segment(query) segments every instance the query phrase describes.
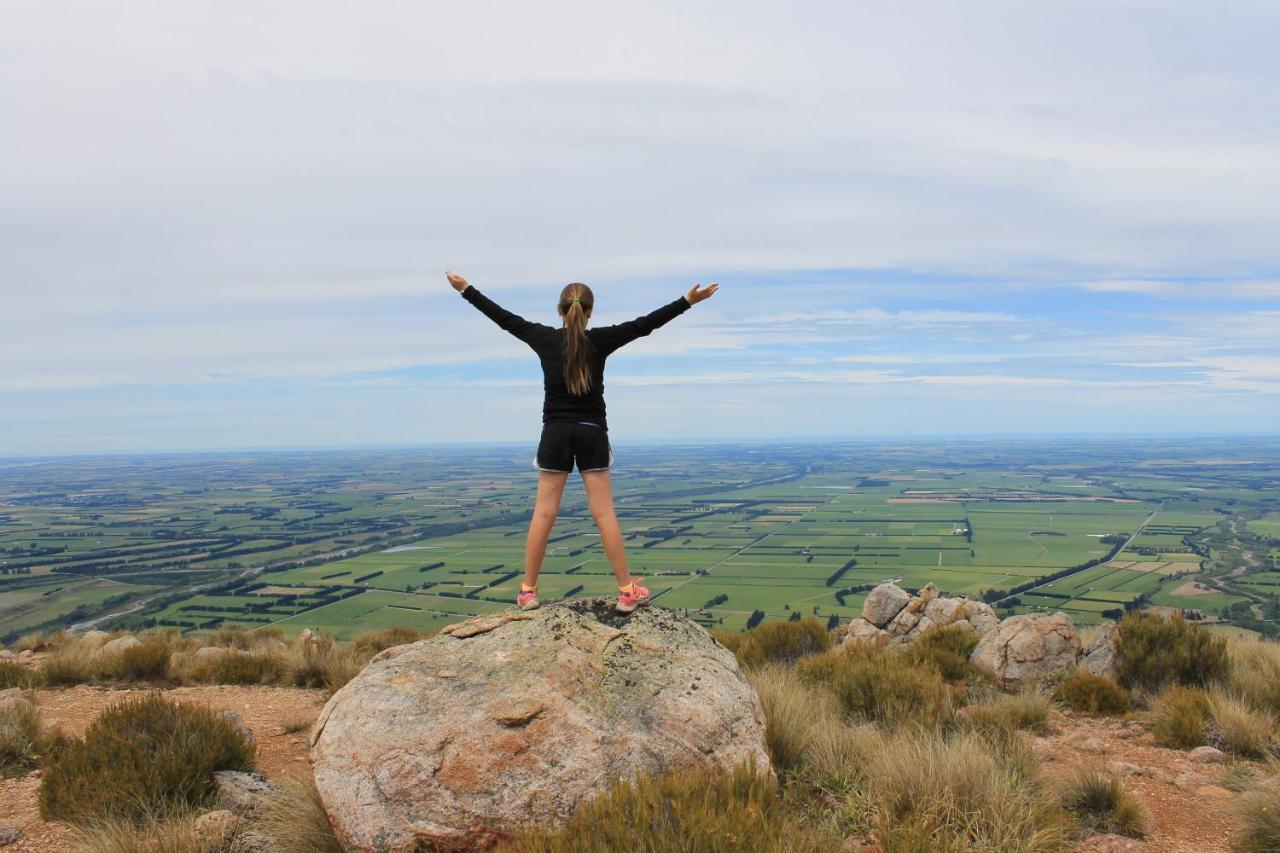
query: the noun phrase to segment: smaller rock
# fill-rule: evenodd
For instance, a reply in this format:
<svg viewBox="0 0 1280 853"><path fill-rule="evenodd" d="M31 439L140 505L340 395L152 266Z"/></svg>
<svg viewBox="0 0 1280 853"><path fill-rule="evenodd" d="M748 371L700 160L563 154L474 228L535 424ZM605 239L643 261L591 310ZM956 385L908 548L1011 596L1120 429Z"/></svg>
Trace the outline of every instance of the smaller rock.
<svg viewBox="0 0 1280 853"><path fill-rule="evenodd" d="M5 649L0 649L0 662L13 662L17 660L17 655L12 651Z"/></svg>
<svg viewBox="0 0 1280 853"><path fill-rule="evenodd" d="M303 642L310 641L315 635L313 631L308 628L304 628L300 633L298 639Z"/></svg>
<svg viewBox="0 0 1280 853"><path fill-rule="evenodd" d="M1194 762L1204 764L1215 764L1224 763L1227 758L1226 754L1222 751L1216 748L1208 746L1202 746L1194 749L1188 754L1188 758Z"/></svg>
<svg viewBox="0 0 1280 853"><path fill-rule="evenodd" d="M82 641L90 645L103 643L109 639L110 633L94 629L87 632L82 636Z"/></svg>
<svg viewBox="0 0 1280 853"><path fill-rule="evenodd" d="M1113 834L1090 836L1078 843L1074 849L1078 853L1138 853L1151 849L1147 844L1139 840Z"/></svg>
<svg viewBox="0 0 1280 853"><path fill-rule="evenodd" d="M133 636L124 636L107 642L97 651L96 655L101 656L117 655L127 650L141 645L141 641Z"/></svg>
<svg viewBox="0 0 1280 853"><path fill-rule="evenodd" d="M1140 745L1145 746L1157 746L1157 740L1154 734L1146 733L1136 738L1136 742Z"/></svg>
<svg viewBox="0 0 1280 853"><path fill-rule="evenodd" d="M1109 762L1107 766L1108 771L1117 775L1143 775L1142 768L1135 764L1118 760Z"/></svg>
<svg viewBox="0 0 1280 853"><path fill-rule="evenodd" d="M1177 775L1174 779L1173 784L1182 789L1187 790L1196 790L1201 786L1203 779L1197 774L1191 771L1186 771Z"/></svg>
<svg viewBox="0 0 1280 853"><path fill-rule="evenodd" d="M0 848L14 844L22 838L22 831L16 827L10 826L0 826Z"/></svg>
<svg viewBox="0 0 1280 853"><path fill-rule="evenodd" d="M877 646L883 645L885 641L885 634L865 619L858 618L850 621L842 647L848 648L866 644Z"/></svg>
<svg viewBox="0 0 1280 853"><path fill-rule="evenodd" d="M1087 737L1076 742L1075 747L1082 751L1097 754L1101 754L1105 753L1107 748L1105 743L1102 739L1095 737Z"/></svg>
<svg viewBox="0 0 1280 853"><path fill-rule="evenodd" d="M217 803L222 808L239 814L250 813L256 810L264 798L270 796L278 791L278 787L259 774L234 771L218 771L213 774L217 796Z"/></svg>
<svg viewBox="0 0 1280 853"><path fill-rule="evenodd" d="M193 654L193 658L198 661L212 661L223 657L229 654L230 650L223 647L207 646L197 649Z"/></svg>
<svg viewBox="0 0 1280 853"><path fill-rule="evenodd" d="M240 821L236 814L229 810L224 809L210 812L198 817L192 826L192 838L203 849L222 849L234 834Z"/></svg>
<svg viewBox="0 0 1280 853"><path fill-rule="evenodd" d="M35 654L32 650L28 649L18 653L17 659L19 663L26 663L30 661L34 658Z"/></svg>
<svg viewBox="0 0 1280 853"><path fill-rule="evenodd" d="M256 738L253 731L236 712L225 710L220 714L235 730L241 734L251 747L256 747Z"/></svg>
<svg viewBox="0 0 1280 853"><path fill-rule="evenodd" d="M1166 784L1172 785L1176 783L1175 777L1168 771L1159 767L1149 767L1144 771L1144 775L1156 781Z"/></svg>

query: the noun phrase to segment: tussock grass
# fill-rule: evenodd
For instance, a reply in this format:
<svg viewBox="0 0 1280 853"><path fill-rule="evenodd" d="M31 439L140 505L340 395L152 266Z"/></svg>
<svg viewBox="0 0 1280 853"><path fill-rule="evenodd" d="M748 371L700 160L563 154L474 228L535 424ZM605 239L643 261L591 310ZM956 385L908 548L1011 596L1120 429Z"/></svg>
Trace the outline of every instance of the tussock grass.
<svg viewBox="0 0 1280 853"><path fill-rule="evenodd" d="M1151 614L1129 614L1119 621L1114 640L1117 679L1123 686L1156 691L1170 683L1203 687L1228 681L1230 669L1226 640L1178 616L1168 617Z"/></svg>
<svg viewBox="0 0 1280 853"><path fill-rule="evenodd" d="M242 651L232 646L225 653L212 657L187 659L184 670L184 679L192 682L211 684L258 685L278 683L287 672L287 663L280 654L269 652Z"/></svg>
<svg viewBox="0 0 1280 853"><path fill-rule="evenodd" d="M358 654L369 658L389 648L415 642L435 635L435 631L423 632L408 628L400 627L394 627L365 633L356 637L352 642L352 646Z"/></svg>
<svg viewBox="0 0 1280 853"><path fill-rule="evenodd" d="M1249 703L1222 691L1214 691L1210 697L1210 706L1215 728L1219 731L1226 746L1230 752L1245 757L1255 758L1269 755L1276 728L1276 720L1268 714L1254 709Z"/></svg>
<svg viewBox="0 0 1280 853"><path fill-rule="evenodd" d="M767 622L736 637L718 632L713 636L734 653L743 668L757 667L769 663L793 663L805 657L824 652L831 648L831 638L824 622L812 617L806 617L797 621L779 621Z"/></svg>
<svg viewBox="0 0 1280 853"><path fill-rule="evenodd" d="M879 746L869 752L865 780L869 826L885 853L933 851L1063 851L1068 845L1066 820L1048 791L1026 772L1029 768L1025 752L1010 763L987 739L977 733L962 732L945 735L938 731L921 729L881 735Z"/></svg>
<svg viewBox="0 0 1280 853"><path fill-rule="evenodd" d="M0 774L12 773L27 770L35 765L45 743L44 733L34 701L8 702L0 708Z"/></svg>
<svg viewBox="0 0 1280 853"><path fill-rule="evenodd" d="M981 730L992 729L1025 730L1042 734L1047 733L1050 705L1049 697L1037 690L1032 689L1015 694L1002 694L987 702L970 705L962 709L960 716L967 727Z"/></svg>
<svg viewBox="0 0 1280 853"><path fill-rule="evenodd" d="M15 688L24 689L29 689L37 685L41 680L36 672L12 661L0 661L0 690Z"/></svg>
<svg viewBox="0 0 1280 853"><path fill-rule="evenodd" d="M282 730L284 734L291 734L309 730L319 715L314 713L309 715L301 715L292 717L283 721L282 726Z"/></svg>
<svg viewBox="0 0 1280 853"><path fill-rule="evenodd" d="M948 681L958 682L977 677L977 672L970 666L969 659L978 642L978 636L971 630L954 626L929 629L902 652L907 661L916 666L933 668Z"/></svg>
<svg viewBox="0 0 1280 853"><path fill-rule="evenodd" d="M1056 780L1060 803L1085 830L1103 834L1117 834L1137 838L1144 837L1150 825L1150 817L1141 802L1126 789L1123 779L1119 775L1086 765L1077 765L1063 771Z"/></svg>
<svg viewBox="0 0 1280 853"><path fill-rule="evenodd" d="M167 638L160 636L146 636L140 639L140 644L124 650L110 659L103 662L98 674L124 681L152 681L163 680L168 676L169 664L172 653L171 644Z"/></svg>
<svg viewBox="0 0 1280 853"><path fill-rule="evenodd" d="M175 703L158 694L124 700L101 714L87 729L83 738L72 738L45 759L38 797L42 818L82 822L116 818L135 821L164 816L206 803L213 792L212 773L219 770L253 770L254 748L219 713L201 705Z"/></svg>
<svg viewBox="0 0 1280 853"><path fill-rule="evenodd" d="M1235 842L1234 849L1240 853L1274 853L1280 849L1280 786L1273 785L1258 788L1241 796L1237 802L1236 811L1241 824L1241 831Z"/></svg>
<svg viewBox="0 0 1280 853"><path fill-rule="evenodd" d="M1256 709L1280 718L1280 643L1264 641L1243 641L1230 641L1228 648L1232 665L1229 683L1231 693L1247 702Z"/></svg>
<svg viewBox="0 0 1280 853"><path fill-rule="evenodd" d="M69 686L92 681L98 671L94 659L94 649L80 639L58 647L42 661L39 670L42 680L49 686Z"/></svg>
<svg viewBox="0 0 1280 853"><path fill-rule="evenodd" d="M732 851L757 851L761 853L806 853L838 849L841 838L809 830L794 821L774 781L767 775L758 775L753 768L744 767L728 773L703 768L678 771L659 777L644 777L632 783L621 783L600 797L585 804L576 815L555 831L530 831L498 848L507 853L614 853L618 851L686 851L690 853L728 853Z"/></svg>
<svg viewBox="0 0 1280 853"><path fill-rule="evenodd" d="M1189 687L1171 687L1158 696L1152 708L1152 731L1158 743L1164 746L1180 749L1194 748L1204 743L1208 725L1212 716L1212 709L1207 692L1200 689Z"/></svg>
<svg viewBox="0 0 1280 853"><path fill-rule="evenodd" d="M1054 699L1072 711L1096 715L1111 715L1124 714L1130 710L1131 704L1128 694L1114 679L1081 669L1067 673L1059 680L1054 689Z"/></svg>
<svg viewBox="0 0 1280 853"><path fill-rule="evenodd" d="M811 683L832 691L845 715L856 720L878 723L890 727L917 725L937 727L947 724L955 712L953 694L937 670L930 666L913 665L904 655L865 651L850 653L838 649L804 659L797 666L800 675Z"/></svg>
<svg viewBox="0 0 1280 853"><path fill-rule="evenodd" d="M307 775L286 776L276 780L278 789L263 800L253 817L250 829L268 839L273 853L343 853L330 824L312 777Z"/></svg>
<svg viewBox="0 0 1280 853"><path fill-rule="evenodd" d="M308 688L323 688L332 693L338 690L356 675L367 661L352 648L337 645L329 636L318 636L296 643L293 649L286 678L294 686Z"/></svg>
<svg viewBox="0 0 1280 853"><path fill-rule="evenodd" d="M834 695L801 677L794 668L774 663L749 671L749 679L760 697L766 716L766 744L775 769L821 783L832 783L850 776L861 762L866 746L866 730L846 726Z"/></svg>
<svg viewBox="0 0 1280 853"><path fill-rule="evenodd" d="M78 849L92 853L227 853L231 848L225 839L221 844L213 840L201 841L194 836L194 828L199 812L192 810L186 810L161 816L149 816L136 820L117 817L97 818L72 827L71 841Z"/></svg>

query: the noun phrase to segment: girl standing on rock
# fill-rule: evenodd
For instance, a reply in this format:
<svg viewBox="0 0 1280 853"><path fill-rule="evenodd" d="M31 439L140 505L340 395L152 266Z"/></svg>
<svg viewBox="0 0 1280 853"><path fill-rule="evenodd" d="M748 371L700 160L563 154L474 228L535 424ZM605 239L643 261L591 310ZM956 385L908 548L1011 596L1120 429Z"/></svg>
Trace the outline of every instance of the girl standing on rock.
<svg viewBox="0 0 1280 853"><path fill-rule="evenodd" d="M610 472L612 456L608 440L603 385L604 364L609 355L630 342L647 335L718 291L718 285L694 285L687 294L647 315L619 325L587 329L595 298L586 284L573 283L562 289L557 308L563 327L558 329L528 321L498 306L460 276L450 271L445 274L452 287L497 325L529 345L540 358L544 377L543 431L534 462L539 474L536 502L527 537L524 580L516 603L526 611L539 607L536 587L551 529L556 519L567 479L576 464L584 483L590 509L619 588L616 610L625 614L650 601L650 592L630 576L622 535L614 510Z"/></svg>

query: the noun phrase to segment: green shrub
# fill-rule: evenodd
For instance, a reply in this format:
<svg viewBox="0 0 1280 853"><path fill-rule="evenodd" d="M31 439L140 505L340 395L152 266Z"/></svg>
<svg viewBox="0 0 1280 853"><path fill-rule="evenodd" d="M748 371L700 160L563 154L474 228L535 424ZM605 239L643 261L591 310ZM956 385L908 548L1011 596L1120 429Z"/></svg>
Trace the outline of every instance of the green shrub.
<svg viewBox="0 0 1280 853"><path fill-rule="evenodd" d="M618 851L688 851L692 853L755 851L762 853L803 852L836 849L841 839L817 837L792 821L774 781L748 767L726 773L709 769L689 769L658 777L643 777L632 783L623 781L598 798L588 801L575 816L554 831L529 831L498 849L509 853L614 853Z"/></svg>
<svg viewBox="0 0 1280 853"><path fill-rule="evenodd" d="M1057 684L1054 690L1054 699L1072 711L1096 715L1110 715L1127 713L1131 707L1129 697L1125 690L1110 677L1095 674L1085 670L1076 670L1065 675Z"/></svg>
<svg viewBox="0 0 1280 853"><path fill-rule="evenodd" d="M1067 771L1059 780L1059 794L1062 807L1068 811L1082 827L1093 833L1116 834L1139 838L1145 836L1149 823L1149 816L1139 800L1129 793L1119 775L1084 766L1078 766Z"/></svg>
<svg viewBox="0 0 1280 853"><path fill-rule="evenodd" d="M43 818L82 822L117 818L142 820L153 815L162 815L207 803L214 790L212 774L220 770L251 771L254 764L254 748L217 712L203 706L175 703L156 693L139 698L127 699L102 713L88 728L82 738L72 739L45 759L39 792L40 811Z"/></svg>
<svg viewBox="0 0 1280 853"><path fill-rule="evenodd" d="M1168 684L1177 684L1204 687L1216 682L1226 682L1230 668L1226 640L1178 616L1168 617L1151 614L1131 614L1121 619L1114 637L1114 649L1117 680L1128 688L1138 687L1154 691Z"/></svg>
<svg viewBox="0 0 1280 853"><path fill-rule="evenodd" d="M15 688L24 689L29 689L37 685L40 680L38 676L34 671L11 661L0 661L0 690Z"/></svg>
<svg viewBox="0 0 1280 853"><path fill-rule="evenodd" d="M978 642L978 636L971 630L955 626L947 626L929 630L908 646L904 653L909 661L918 666L932 666L948 681L964 681L976 673L968 661Z"/></svg>
<svg viewBox="0 0 1280 853"><path fill-rule="evenodd" d="M1241 824L1241 831L1236 841L1235 849L1241 853L1274 853L1280 849L1280 787L1266 786L1249 792L1241 796L1237 804L1237 811Z"/></svg>
<svg viewBox="0 0 1280 853"><path fill-rule="evenodd" d="M142 639L139 645L128 648L119 653L108 665L108 673L115 678L126 681L157 680L163 679L167 676L171 650L167 637L149 636Z"/></svg>
<svg viewBox="0 0 1280 853"><path fill-rule="evenodd" d="M846 653L840 650L834 650L802 660L798 670L804 678L832 691L846 715L863 721L880 723L892 727L907 725L939 726L949 722L954 712L954 701L951 692L936 668L911 665L903 656L876 652Z"/></svg>
<svg viewBox="0 0 1280 853"><path fill-rule="evenodd" d="M827 651L831 646L830 633L823 622L813 617L806 617L796 621L779 621L767 622L742 634L733 651L744 668L760 666L770 662L793 663L805 657Z"/></svg>
<svg viewBox="0 0 1280 853"><path fill-rule="evenodd" d="M1212 714L1209 697L1202 689L1187 687L1170 687L1158 697L1152 709L1152 732L1160 745L1181 749L1189 749L1203 744Z"/></svg>
<svg viewBox="0 0 1280 853"><path fill-rule="evenodd" d="M371 657L389 648L415 642L433 635L435 632L421 632L413 629L401 627L394 627L365 633L355 638L352 644L356 651L366 657Z"/></svg>

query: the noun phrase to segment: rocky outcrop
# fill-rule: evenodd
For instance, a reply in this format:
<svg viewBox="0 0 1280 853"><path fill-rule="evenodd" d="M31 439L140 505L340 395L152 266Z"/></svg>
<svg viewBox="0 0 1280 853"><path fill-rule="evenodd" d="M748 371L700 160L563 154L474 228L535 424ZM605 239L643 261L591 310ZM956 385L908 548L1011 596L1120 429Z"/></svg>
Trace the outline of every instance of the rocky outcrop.
<svg viewBox="0 0 1280 853"><path fill-rule="evenodd" d="M911 642L932 628L955 625L972 630L981 637L993 629L999 621L990 605L963 597L943 597L935 585L929 584L914 597L893 583L883 583L872 589L863 605L863 618L854 620L848 625L843 643L847 647L863 644L890 646Z"/></svg>
<svg viewBox="0 0 1280 853"><path fill-rule="evenodd" d="M484 849L529 827L554 825L618 780L692 763L726 770L747 761L768 772L762 706L731 654L692 621L658 608L644 608L627 617L614 613L612 599L579 599L528 612L515 610L481 616L451 626L433 638L384 651L327 703L312 731L312 757L317 787L332 824L345 850Z"/></svg>
<svg viewBox="0 0 1280 853"><path fill-rule="evenodd" d="M1050 675L1075 665L1082 649L1072 618L1064 613L1019 615L1006 619L980 640L971 657L971 665L992 677L999 687L1014 691L1043 681Z"/></svg>
<svg viewBox="0 0 1280 853"><path fill-rule="evenodd" d="M1081 668L1098 675L1115 677L1115 654L1114 643L1118 623L1114 621L1108 621L1101 624L1094 633L1079 662Z"/></svg>

